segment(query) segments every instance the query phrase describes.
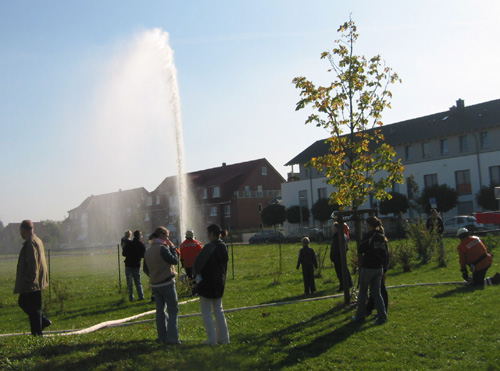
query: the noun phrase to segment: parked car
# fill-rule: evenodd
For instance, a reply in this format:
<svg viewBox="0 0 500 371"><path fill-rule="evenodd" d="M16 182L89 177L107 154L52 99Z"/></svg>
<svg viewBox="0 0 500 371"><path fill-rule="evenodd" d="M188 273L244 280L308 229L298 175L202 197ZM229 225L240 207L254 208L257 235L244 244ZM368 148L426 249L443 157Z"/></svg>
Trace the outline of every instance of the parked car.
<svg viewBox="0 0 500 371"><path fill-rule="evenodd" d="M250 245L251 244L255 244L266 243L272 242L285 241L285 238L281 231L273 229L268 229L270 230L263 230L254 234L249 240Z"/></svg>
<svg viewBox="0 0 500 371"><path fill-rule="evenodd" d="M446 220L444 223L444 234L453 234L455 235L460 228L467 228L471 232L485 230L485 226L481 223L478 223L474 216L463 215L461 216L456 216Z"/></svg>
<svg viewBox="0 0 500 371"><path fill-rule="evenodd" d="M324 240L324 236L323 235L322 230L312 227L303 227L294 230L289 233L286 237L286 242L301 242L303 237L308 237L312 241L316 241L320 242Z"/></svg>

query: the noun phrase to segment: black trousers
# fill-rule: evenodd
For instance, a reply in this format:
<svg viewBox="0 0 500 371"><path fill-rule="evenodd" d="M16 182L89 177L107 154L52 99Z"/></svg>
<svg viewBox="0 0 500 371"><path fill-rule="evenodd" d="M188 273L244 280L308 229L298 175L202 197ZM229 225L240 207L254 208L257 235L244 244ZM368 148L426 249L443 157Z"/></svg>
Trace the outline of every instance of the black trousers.
<svg viewBox="0 0 500 371"><path fill-rule="evenodd" d="M20 293L19 295L18 304L20 307L29 317L31 332L32 335L42 335L42 331L43 327L47 326L50 322L48 318L42 314L42 291L33 291L35 292Z"/></svg>
<svg viewBox="0 0 500 371"><path fill-rule="evenodd" d="M340 255L335 255L335 257L333 260L334 265L337 277L339 281L340 287L338 288L342 291L344 287L343 282L342 268L341 263L341 259ZM352 287L352 279L348 267L347 269L347 273L349 285L349 287Z"/></svg>
<svg viewBox="0 0 500 371"><path fill-rule="evenodd" d="M312 265L308 265L304 266L303 264L302 269L302 270L304 285L304 290L305 294L313 293L316 291L314 273L314 268Z"/></svg>

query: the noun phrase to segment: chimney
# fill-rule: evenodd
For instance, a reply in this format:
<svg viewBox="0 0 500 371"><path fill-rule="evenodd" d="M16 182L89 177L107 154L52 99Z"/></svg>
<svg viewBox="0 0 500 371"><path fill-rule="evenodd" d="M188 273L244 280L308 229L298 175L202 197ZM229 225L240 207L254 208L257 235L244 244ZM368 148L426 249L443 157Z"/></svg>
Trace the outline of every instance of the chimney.
<svg viewBox="0 0 500 371"><path fill-rule="evenodd" d="M465 100L459 99L456 101L456 105L457 109L462 110L460 109L464 109L465 106L464 101Z"/></svg>
<svg viewBox="0 0 500 371"><path fill-rule="evenodd" d="M226 163L224 161L222 164L222 167L226 167Z"/></svg>

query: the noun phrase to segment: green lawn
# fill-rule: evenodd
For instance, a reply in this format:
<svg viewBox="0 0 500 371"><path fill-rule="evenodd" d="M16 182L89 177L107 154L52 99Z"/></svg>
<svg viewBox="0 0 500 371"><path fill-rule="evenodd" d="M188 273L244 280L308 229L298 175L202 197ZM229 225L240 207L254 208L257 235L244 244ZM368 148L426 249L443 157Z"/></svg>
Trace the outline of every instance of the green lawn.
<svg viewBox="0 0 500 371"><path fill-rule="evenodd" d="M500 320L498 314L500 286L488 287L482 290L471 290L459 285L414 286L389 290L389 321L381 326L375 326L369 321L361 326L351 324L349 320L355 309L355 304L344 305L342 297L310 301L302 300L332 295L338 284L327 255L322 277L316 280L318 291L314 296L304 297L301 274L295 267L299 245L282 245L282 271L280 275L279 249L277 245L234 246L234 280L230 263L223 305L226 310L262 304L298 300L292 304L226 312L231 341L228 346L207 347L200 344L206 339L200 316L180 317L179 323L182 346L167 347L156 344L156 330L154 321L106 329L85 335L47 336L36 338L29 336L2 337L0 341L0 369L25 370L166 370L275 370L279 369L302 370L425 370L429 369L460 370L500 370ZM83 288L69 298L63 313L58 312L56 302L50 309L53 324L49 330L78 329L106 321L127 317L154 309L151 302L128 302L124 293L119 293L114 283L85 293L85 278L69 276L59 280L77 280ZM388 272L387 285L459 281L461 277L455 250L456 239L446 239L449 260L447 268L437 268L436 261L422 267L415 262L412 272L404 273L398 265ZM29 331L28 319L13 301L0 308L2 319L0 333ZM199 312L199 304L195 302L180 306L180 316ZM489 274L500 270L499 259L495 259ZM313 245L317 253L325 246ZM154 319L153 314L140 319ZM180 296L180 301L190 299Z"/></svg>

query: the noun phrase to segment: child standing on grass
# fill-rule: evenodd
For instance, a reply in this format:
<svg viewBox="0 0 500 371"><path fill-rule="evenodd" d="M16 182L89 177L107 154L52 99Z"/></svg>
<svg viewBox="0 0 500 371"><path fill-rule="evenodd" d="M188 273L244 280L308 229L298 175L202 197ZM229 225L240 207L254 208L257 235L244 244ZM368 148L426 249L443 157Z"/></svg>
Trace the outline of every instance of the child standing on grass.
<svg viewBox="0 0 500 371"><path fill-rule="evenodd" d="M302 269L304 285L305 294L313 293L316 291L314 275L314 269L318 267L316 255L313 249L308 246L310 241L308 237L304 237L301 241L303 247L300 249L296 268L299 269L300 265L302 265Z"/></svg>

